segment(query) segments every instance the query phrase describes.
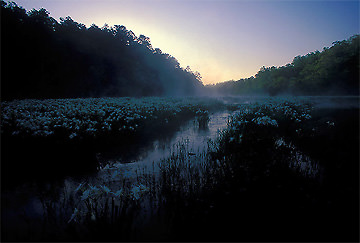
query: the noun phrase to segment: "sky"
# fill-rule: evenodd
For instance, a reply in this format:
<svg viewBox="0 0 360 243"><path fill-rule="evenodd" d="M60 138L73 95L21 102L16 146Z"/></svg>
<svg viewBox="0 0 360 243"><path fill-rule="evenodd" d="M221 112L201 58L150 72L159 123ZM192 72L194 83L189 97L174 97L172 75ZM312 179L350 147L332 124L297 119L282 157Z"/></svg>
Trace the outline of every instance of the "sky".
<svg viewBox="0 0 360 243"><path fill-rule="evenodd" d="M203 84L210 84L254 76L262 66L282 66L292 62L293 58L298 55L304 55L317 50L322 51L324 47L330 47L334 41L340 41L359 33L360 15L359 0L345 0L341 1L329 0L305 0L300 1L292 0L14 0L18 5L23 7L27 10L43 8L47 9L52 17L59 21L60 17L70 16L74 21L85 24L89 28L93 23L100 27L106 23L111 26L116 25L123 25L138 36L142 34L150 38L152 46L172 55L177 59L182 67L190 66L192 70L201 72Z"/></svg>

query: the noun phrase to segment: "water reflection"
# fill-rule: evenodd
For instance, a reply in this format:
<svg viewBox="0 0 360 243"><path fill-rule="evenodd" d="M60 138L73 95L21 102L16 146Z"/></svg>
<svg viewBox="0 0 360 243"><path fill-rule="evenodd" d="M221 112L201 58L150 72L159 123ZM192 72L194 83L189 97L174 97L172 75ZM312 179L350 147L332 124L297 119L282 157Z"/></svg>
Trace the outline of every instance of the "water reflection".
<svg viewBox="0 0 360 243"><path fill-rule="evenodd" d="M216 138L219 130L226 128L227 124L227 120L231 112L227 111L210 114L210 120L207 127L201 129L194 119L189 121L179 128L179 130L172 134L164 134L155 140L129 146L125 149L120 149L118 153L110 150L97 155L103 165L100 171L86 176L68 177L62 180L49 183L30 183L19 186L14 191L2 192L2 222L6 223L6 230L7 238L12 239L31 239L27 234L41 233L42 223L49 222L58 218L67 218L72 213L71 211L76 205L72 201L71 196L79 185L81 183L87 183L93 185L109 185L115 187L120 186L120 182L125 178L130 181L136 179L137 172L142 169L150 170L157 174L158 170L157 162L170 156L178 144L185 144L191 153L198 154L204 152L207 148L207 140ZM50 218L44 218L46 214Z"/></svg>
<svg viewBox="0 0 360 243"><path fill-rule="evenodd" d="M62 208L63 203L73 193L80 183L88 183L93 185L110 184L114 186L122 186L118 183L124 178L135 180L138 171L144 169L157 173L158 169L157 162L170 156L172 152L176 150L178 144L184 144L191 155L197 155L207 151L207 140L216 138L219 130L226 128L228 117L234 113L227 111L223 111L210 115L210 120L207 127L200 128L194 119L189 121L178 129L175 133L164 133L156 139L134 145L129 145L124 148L115 148L115 151L107 151L97 154L103 165L100 171L91 175L84 177L69 177L58 183L42 185L36 184L30 184L22 185L12 192L2 192L2 222L6 222L7 234L12 234L15 236L7 238L16 239L16 234L21 233L26 234L36 227L41 228L41 224L44 215L50 215L45 211L52 207L57 209L56 214L72 215L68 210L72 210L75 207ZM282 140L278 140L276 145L289 147L293 151L289 166L299 171L304 175L310 177L317 177L322 168L308 156L289 144L287 144ZM318 97L310 99L317 108L359 108L359 97L342 98ZM234 104L246 104L259 101L259 99L242 98L242 99L229 98L226 102ZM53 193L53 205L44 205L41 199L46 197L51 198L47 193Z"/></svg>
<svg viewBox="0 0 360 243"><path fill-rule="evenodd" d="M135 177L138 170L144 170L142 169L150 170L155 173L158 173L158 162L169 157L177 149L177 145L182 144L186 146L187 151L195 155L206 152L207 148L207 143L210 139L213 140L218 136L218 131L226 128L228 119L232 112L228 111L216 112L218 113L211 114L209 123L207 127L199 128L199 126L195 119L189 121L185 124L175 133L171 136L164 137L154 140L149 146L138 148L138 154L135 155L127 161L123 160L123 157L115 155L112 158L107 155L103 156L109 158L99 172L93 178L89 179L94 183L99 180L108 180L105 178L114 178L114 175L124 174L128 177Z"/></svg>

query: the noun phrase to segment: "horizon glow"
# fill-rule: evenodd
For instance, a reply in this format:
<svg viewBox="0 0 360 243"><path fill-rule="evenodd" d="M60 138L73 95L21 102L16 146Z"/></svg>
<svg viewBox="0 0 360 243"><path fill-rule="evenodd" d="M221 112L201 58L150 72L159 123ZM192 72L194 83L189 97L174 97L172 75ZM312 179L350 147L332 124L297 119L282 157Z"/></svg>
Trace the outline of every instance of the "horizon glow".
<svg viewBox="0 0 360 243"><path fill-rule="evenodd" d="M292 62L294 57L318 50L322 51L324 47L330 47L334 41L340 41L359 33L359 1L302 1L260 0L256 1L240 0L50 0L14 0L18 5L23 7L27 10L43 8L49 11L51 16L59 22L61 17L69 16L75 21L90 27L93 23L101 28L106 22L109 26L118 25L123 25L138 36L142 34L150 38L153 47L158 48L176 58L182 67L190 66L192 70L201 72L203 84L210 84L254 76L262 66L282 66Z"/></svg>

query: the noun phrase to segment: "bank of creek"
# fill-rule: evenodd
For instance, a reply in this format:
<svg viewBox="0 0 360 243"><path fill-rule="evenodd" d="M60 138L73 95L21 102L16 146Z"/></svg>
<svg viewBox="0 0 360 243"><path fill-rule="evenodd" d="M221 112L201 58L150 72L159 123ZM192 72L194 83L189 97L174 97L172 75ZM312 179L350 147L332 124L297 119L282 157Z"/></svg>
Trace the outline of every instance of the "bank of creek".
<svg viewBox="0 0 360 243"><path fill-rule="evenodd" d="M202 99L188 101L184 99L158 98L81 99L77 100L17 101L4 104L2 116L4 127L2 153L2 182L1 200L2 240L7 241L224 241L353 241L358 239L359 191L359 97L228 97L223 99Z"/></svg>

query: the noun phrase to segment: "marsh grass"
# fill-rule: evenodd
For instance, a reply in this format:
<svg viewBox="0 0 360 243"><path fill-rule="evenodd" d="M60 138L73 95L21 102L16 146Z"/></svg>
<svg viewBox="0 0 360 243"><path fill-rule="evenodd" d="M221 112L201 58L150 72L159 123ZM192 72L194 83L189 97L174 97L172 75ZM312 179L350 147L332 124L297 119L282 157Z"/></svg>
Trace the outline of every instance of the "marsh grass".
<svg viewBox="0 0 360 243"><path fill-rule="evenodd" d="M149 144L156 138L174 133L185 122L195 117L202 117L199 126L206 126L205 117L209 118L208 112L223 109L224 105L216 99L206 98L190 98L186 99L149 97L140 99L130 98L104 98L70 99L28 100L18 100L1 103L1 119L2 155L3 175L3 186L11 188L29 180L48 180L91 173L95 172L101 165L96 154L103 153L111 153L115 151L119 154L133 155L138 153L138 149L143 145ZM24 170L17 170L20 166Z"/></svg>
<svg viewBox="0 0 360 243"><path fill-rule="evenodd" d="M54 229L54 225L59 224L57 235L47 234L41 239L53 239L107 241L163 241L345 241L358 241L358 186L355 180L359 177L354 171L358 166L358 129L356 125L358 110L338 110L334 111L314 110L308 103L272 102L252 105L239 105L238 113L229 119L228 128L220 132L218 139L208 141L207 148L200 152L190 151L184 141L176 144L169 158L162 160L159 164L153 163L150 169L139 168L136 172L136 176L131 178L121 173L112 181L87 181L80 183L77 188L68 188L61 198L49 196L43 197L44 217L49 223L61 206L63 212L49 228ZM63 232L61 239L59 232Z"/></svg>
<svg viewBox="0 0 360 243"><path fill-rule="evenodd" d="M180 146L179 151L163 164L161 177L162 187L165 191L161 194L166 198L167 210L171 212L175 221L171 239L184 240L230 240L261 241L274 240L278 241L309 240L358 240L357 219L358 186L356 182L359 177L350 171L358 168L358 147L358 129L355 125L358 110L330 110L324 122L323 110L311 108L309 103L288 103L260 104L240 110L239 114L231 118L227 129L221 132L217 141L210 142L207 154L197 158L197 164L190 160L184 147ZM334 174L334 164L342 171ZM329 151L333 157L323 153ZM346 156L342 150L346 151Z"/></svg>

